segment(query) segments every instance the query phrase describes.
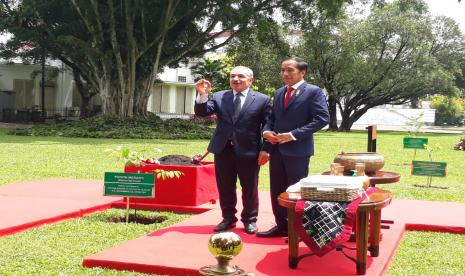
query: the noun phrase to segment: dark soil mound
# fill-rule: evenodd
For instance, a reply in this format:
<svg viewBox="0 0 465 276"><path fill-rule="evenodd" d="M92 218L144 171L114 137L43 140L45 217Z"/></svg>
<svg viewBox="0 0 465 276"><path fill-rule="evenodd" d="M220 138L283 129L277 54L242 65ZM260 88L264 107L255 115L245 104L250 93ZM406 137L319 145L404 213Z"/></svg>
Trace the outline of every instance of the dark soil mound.
<svg viewBox="0 0 465 276"><path fill-rule="evenodd" d="M136 216L133 215L135 214L130 214L129 217L128 221L132 223L135 223L147 225L156 223L160 223L168 219L166 216L149 217L145 217L140 215ZM117 216L109 216L108 221L116 223L125 223L126 221L126 217L124 216L121 217Z"/></svg>
<svg viewBox="0 0 465 276"><path fill-rule="evenodd" d="M168 155L160 158L157 160L161 163L159 164L168 165L172 165L197 166L200 164L194 164L191 157L190 157L183 155Z"/></svg>

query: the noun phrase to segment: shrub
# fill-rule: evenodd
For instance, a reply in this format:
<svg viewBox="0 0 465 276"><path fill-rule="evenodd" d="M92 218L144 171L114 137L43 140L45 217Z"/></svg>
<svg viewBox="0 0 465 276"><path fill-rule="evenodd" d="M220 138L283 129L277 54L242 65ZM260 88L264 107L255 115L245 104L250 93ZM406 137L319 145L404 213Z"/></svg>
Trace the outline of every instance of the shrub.
<svg viewBox="0 0 465 276"><path fill-rule="evenodd" d="M438 125L445 125L443 124L452 125L463 125L464 116L463 118L464 109L462 104L462 100L458 98L441 96L435 96L431 102L431 107L436 109L436 113L435 124Z"/></svg>
<svg viewBox="0 0 465 276"><path fill-rule="evenodd" d="M210 126L216 123L216 115L214 114L209 116L203 117L201 117L196 115L192 115L189 117L189 121L199 124L202 124Z"/></svg>
<svg viewBox="0 0 465 276"><path fill-rule="evenodd" d="M461 138L459 142L455 145L454 146L454 150L460 150L465 151L465 137L463 138Z"/></svg>
<svg viewBox="0 0 465 276"><path fill-rule="evenodd" d="M155 115L150 115L146 118L140 117L126 118L124 119L117 116L98 116L75 122L71 122L35 125L30 129L12 130L8 133L15 135L30 136L54 136L75 137L98 138L124 138L147 139L209 139L212 134L212 130L207 124L181 119L171 119L164 121Z"/></svg>

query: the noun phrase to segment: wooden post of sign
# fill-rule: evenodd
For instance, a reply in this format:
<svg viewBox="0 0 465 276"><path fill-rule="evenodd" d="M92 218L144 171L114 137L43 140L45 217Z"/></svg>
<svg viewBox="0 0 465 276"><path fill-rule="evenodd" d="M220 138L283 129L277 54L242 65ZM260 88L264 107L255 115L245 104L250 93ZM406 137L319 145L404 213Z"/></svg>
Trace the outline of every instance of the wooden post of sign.
<svg viewBox="0 0 465 276"><path fill-rule="evenodd" d="M129 211L130 201L130 197L125 197L127 198L126 211L126 223L130 222L129 221Z"/></svg>
<svg viewBox="0 0 465 276"><path fill-rule="evenodd" d="M426 147L424 146L428 144L428 138L412 137L404 137L403 140L403 144L404 148L410 149L414 149L413 158L412 160L415 161L416 157L417 149L423 149Z"/></svg>
<svg viewBox="0 0 465 276"><path fill-rule="evenodd" d="M366 128L368 132L367 151L370 152L376 152L376 148L377 132L377 125L371 125ZM392 224L395 222L392 220L381 220L382 223ZM390 227L388 226L387 226L388 228Z"/></svg>
<svg viewBox="0 0 465 276"><path fill-rule="evenodd" d="M137 199L135 199L134 202L134 222L137 223ZM137 172L138 174L142 173L139 169Z"/></svg>
<svg viewBox="0 0 465 276"><path fill-rule="evenodd" d="M377 126L375 125L371 125L366 128L368 131L368 144L367 151L370 152L376 152L376 148L377 130Z"/></svg>
<svg viewBox="0 0 465 276"><path fill-rule="evenodd" d="M432 180L432 176L428 176L427 179L427 187L430 188L431 188Z"/></svg>

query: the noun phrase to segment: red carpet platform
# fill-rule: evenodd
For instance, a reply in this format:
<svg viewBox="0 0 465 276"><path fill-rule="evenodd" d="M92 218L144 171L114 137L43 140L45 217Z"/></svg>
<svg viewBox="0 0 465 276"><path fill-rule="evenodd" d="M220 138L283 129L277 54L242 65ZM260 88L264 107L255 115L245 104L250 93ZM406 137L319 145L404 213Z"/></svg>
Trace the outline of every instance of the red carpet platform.
<svg viewBox="0 0 465 276"><path fill-rule="evenodd" d="M198 275L197 268L215 263L215 259L210 254L207 247L207 243L212 233L212 228L220 219L220 212L217 208L199 215L195 215L188 220L109 249L91 256L86 257L83 262L84 267L101 267L150 273L176 275ZM460 204L424 201L411 201L394 199L391 205L383 209L383 219L394 220L394 224L390 225L390 229L383 230L383 238L380 245L380 256L375 258L368 256L367 275L381 275L386 272L405 230L423 230L440 231L465 234L465 221L461 216L465 211L465 204ZM299 264L298 268L294 270L289 269L287 264L288 250L283 238L261 239L243 232L242 223L233 231L241 236L244 244L243 251L231 262L249 272L253 272L257 275L355 275L355 264L344 256L341 252L333 251L321 258L315 256L304 258ZM264 230L273 225L273 218L270 206L268 193L263 191L260 195L260 202L259 229ZM308 249L302 243L298 253L308 253ZM355 257L355 251L344 250L350 255ZM354 247L354 243L347 243L349 247Z"/></svg>
<svg viewBox="0 0 465 276"><path fill-rule="evenodd" d="M212 233L212 227L221 220L218 205L206 204L202 208L212 210L196 215L185 221L87 257L82 261L85 267L104 267L113 269L128 270L159 274L182 275L198 275L197 268L216 263L207 248L207 243ZM66 219L78 217L116 205L122 198L102 196L102 181L59 179L43 180L10 185L0 186L0 237L49 223L53 223ZM391 259L394 254L405 230L423 230L465 234L465 221L462 216L465 212L465 204L423 201L413 201L394 199L391 205L383 209L383 219L394 220L394 224L390 225L390 229L383 230L383 238L380 245L380 256L375 258L368 257L367 275L382 275L387 271ZM242 224L238 222L238 227L233 230L242 237L244 244L243 251L231 262L249 272L253 272L257 275L355 275L355 264L339 252L333 251L321 258L313 256L303 259L296 270L289 269L287 264L288 250L283 238L261 239L243 232ZM274 224L270 205L268 192L260 192L259 230L267 229ZM300 254L308 253L308 249L301 243ZM346 251L349 255L354 256L356 251ZM159 206L167 211L171 206ZM349 242L348 246L355 246Z"/></svg>
<svg viewBox="0 0 465 276"><path fill-rule="evenodd" d="M122 199L118 197L103 197L102 182L103 181L62 179L48 179L43 180L0 186L0 236L9 235L48 223L53 223L66 219L79 217L100 210L110 208L112 202Z"/></svg>

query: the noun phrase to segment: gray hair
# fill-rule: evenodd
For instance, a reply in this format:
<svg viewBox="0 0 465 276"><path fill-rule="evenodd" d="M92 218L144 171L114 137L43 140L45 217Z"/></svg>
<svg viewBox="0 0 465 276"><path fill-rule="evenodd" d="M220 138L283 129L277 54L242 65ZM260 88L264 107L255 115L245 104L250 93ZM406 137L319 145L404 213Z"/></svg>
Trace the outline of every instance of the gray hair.
<svg viewBox="0 0 465 276"><path fill-rule="evenodd" d="M251 77L255 76L253 75L253 71L249 68L244 66L237 66L235 67L231 70L231 72L237 70L235 71L239 71L242 72Z"/></svg>

